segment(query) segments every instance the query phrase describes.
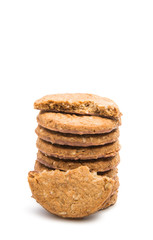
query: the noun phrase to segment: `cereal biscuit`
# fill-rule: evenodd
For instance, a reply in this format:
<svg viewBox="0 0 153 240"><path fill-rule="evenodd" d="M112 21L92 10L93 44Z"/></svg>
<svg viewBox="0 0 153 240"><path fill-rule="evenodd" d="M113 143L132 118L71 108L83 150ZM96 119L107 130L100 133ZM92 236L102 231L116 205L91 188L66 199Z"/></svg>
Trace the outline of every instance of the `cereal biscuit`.
<svg viewBox="0 0 153 240"><path fill-rule="evenodd" d="M101 176L105 176L113 179L115 182L113 187L111 196L101 205L99 209L104 209L116 203L117 199L117 194L119 186L119 179L117 175L118 171L118 169L117 168L110 170L106 172L101 173L101 172L97 174L100 174ZM40 172L45 171L43 170L49 171L53 170L45 166L36 160L35 163L34 170Z"/></svg>
<svg viewBox="0 0 153 240"><path fill-rule="evenodd" d="M65 133L78 134L82 135L83 134L98 134L110 132L113 130L118 128L122 121L118 120L114 120L100 117L96 116L86 116L71 114L60 113L50 112L45 112L41 111L37 116L37 120L38 124L45 128L49 129L53 131L61 132Z"/></svg>
<svg viewBox="0 0 153 240"><path fill-rule="evenodd" d="M119 164L120 160L119 154L117 152L116 156L108 158L102 158L95 160L85 160L81 161L71 160L62 160L57 158L51 157L49 157L45 155L40 151L38 151L37 156L37 160L41 163L47 167L55 169L57 169L65 171L74 169L81 166L88 166L90 170L90 171L103 172L116 168L117 165Z"/></svg>
<svg viewBox="0 0 153 240"><path fill-rule="evenodd" d="M118 170L116 167L114 168L113 169L102 172L97 172L96 170L97 174L104 176L103 175L108 177L113 178L117 176ZM54 169L54 170L57 168L52 168L48 167L43 164L38 160L35 161L34 170L37 171L42 171L44 170L49 171ZM39 156L39 152L41 157L41 154L44 155L39 151L38 150L37 156ZM73 170L71 169L71 167L70 169L64 170L61 171ZM86 166L88 167L90 171L92 171L89 167L90 166ZM59 168L58 168L58 170L62 170ZM82 166L81 164L80 166Z"/></svg>
<svg viewBox="0 0 153 240"><path fill-rule="evenodd" d="M28 179L29 183L32 193L32 195L36 200L41 205L47 210L52 213L61 217L68 218L81 218L89 215L99 210L100 206L110 197L114 183L113 179L103 176L98 176L95 172L93 173L90 172L88 167L83 166L73 170L70 170L66 172L62 172L58 170L47 171L39 172L29 172Z"/></svg>
<svg viewBox="0 0 153 240"><path fill-rule="evenodd" d="M108 144L103 146L87 147L76 147L59 145L55 145L38 138L36 144L38 149L42 152L48 156L50 156L62 159L81 160L96 159L104 157L108 157L115 156L117 152L118 152L120 148L119 141L117 141L114 143Z"/></svg>
<svg viewBox="0 0 153 240"><path fill-rule="evenodd" d="M117 168L104 172L98 172L97 174L101 176L105 176L111 178L115 181L114 184L112 191L112 193L113 195L115 191L116 192L119 187L119 179L117 175L118 169ZM42 164L36 160L34 168L34 170L40 172L45 171L43 170L50 171L54 169L51 169Z"/></svg>
<svg viewBox="0 0 153 240"><path fill-rule="evenodd" d="M114 118L117 119L119 118L121 114L118 107L116 103L111 100L107 98L98 96L98 95L82 93L72 93L70 94L57 94L49 95L45 96L38 100L34 102L34 108L36 109L48 111L62 112L71 113L81 114L86 115L84 114L103 116L110 118Z"/></svg>
<svg viewBox="0 0 153 240"><path fill-rule="evenodd" d="M94 146L103 145L117 141L117 140L119 136L119 129L113 130L112 132L108 133L100 134L82 135L68 134L52 131L42 127L39 125L38 125L35 131L39 138L52 143L53 144L65 145L76 146L83 146L81 147Z"/></svg>

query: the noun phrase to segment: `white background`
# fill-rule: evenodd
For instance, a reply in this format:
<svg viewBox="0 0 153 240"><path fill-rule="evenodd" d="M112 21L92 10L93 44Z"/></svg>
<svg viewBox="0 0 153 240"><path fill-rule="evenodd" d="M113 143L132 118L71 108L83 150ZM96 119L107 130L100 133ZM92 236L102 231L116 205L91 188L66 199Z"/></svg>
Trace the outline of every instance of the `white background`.
<svg viewBox="0 0 153 240"><path fill-rule="evenodd" d="M153 79L153 1L144 0L114 1L57 0L53 1L13 0L15 1L0 0L0 7L0 121L0 156L1 160L0 183L0 195L1 239L96 239L153 239L152 225L153 203L153 182L152 178L153 164L153 89L152 85ZM32 199L27 180L28 171L33 169L37 150L35 145L36 137L34 131L37 125L36 120L37 111L33 109L33 102L48 93L82 92L93 93L113 99L119 106L123 114L120 140L122 148L121 152L121 162L119 166L120 188L118 201L116 205L104 211L99 212L83 220L67 220L56 217L47 212Z"/></svg>

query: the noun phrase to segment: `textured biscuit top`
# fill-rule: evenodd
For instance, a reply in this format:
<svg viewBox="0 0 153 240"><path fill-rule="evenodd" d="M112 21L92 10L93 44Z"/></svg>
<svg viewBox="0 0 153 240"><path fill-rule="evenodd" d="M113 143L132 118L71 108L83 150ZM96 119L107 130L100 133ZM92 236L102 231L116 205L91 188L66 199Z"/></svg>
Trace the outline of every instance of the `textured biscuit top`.
<svg viewBox="0 0 153 240"><path fill-rule="evenodd" d="M117 168L104 172L98 172L97 175L104 176L111 178L114 180L114 185L112 190L112 194L114 194L118 189L120 184L119 183L119 179L117 175L118 171L118 169ZM40 163L41 162L36 161L34 166L34 170L38 172L41 172L45 170L48 171L52 171L54 170L47 167ZM94 174L96 174L95 172Z"/></svg>
<svg viewBox="0 0 153 240"><path fill-rule="evenodd" d="M39 203L46 209L51 212L62 217L77 218L87 216L97 211L102 205L111 195L114 183L113 179L103 176L98 176L95 172L91 173L87 167L83 166L76 169L63 172L57 170L53 171L33 172L29 172L28 180L33 196L36 200Z"/></svg>
<svg viewBox="0 0 153 240"><path fill-rule="evenodd" d="M107 207L108 207L116 202L117 198L117 191L119 187L119 180L117 176L118 170L116 167L115 169L107 171L108 172L99 173L100 175L105 176L111 178L115 181L114 184L112 191L112 193L110 197L99 207L99 209L103 209ZM41 172L45 170L47 171L51 171L51 169L46 167L42 164L37 161L35 163L34 170L38 172Z"/></svg>
<svg viewBox="0 0 153 240"><path fill-rule="evenodd" d="M45 128L55 131L59 132L77 134L95 134L111 132L112 130L117 128L120 124L120 120L114 120L100 117L96 116L84 116L72 114L59 113L49 112L40 112L37 117L37 120L38 124Z"/></svg>
<svg viewBox="0 0 153 240"><path fill-rule="evenodd" d="M41 110L57 112L74 113L78 114L103 116L105 117L118 119L119 118L121 114L118 107L115 102L107 98L98 96L93 94L79 93L70 93L68 94L57 94L49 95L45 96L38 100L34 102L34 108L37 109Z"/></svg>

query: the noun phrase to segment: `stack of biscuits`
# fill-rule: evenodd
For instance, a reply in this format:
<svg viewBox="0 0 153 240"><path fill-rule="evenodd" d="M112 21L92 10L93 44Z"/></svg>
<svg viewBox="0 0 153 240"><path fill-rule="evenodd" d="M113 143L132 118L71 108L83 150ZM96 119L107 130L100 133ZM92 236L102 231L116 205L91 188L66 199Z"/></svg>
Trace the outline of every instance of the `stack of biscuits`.
<svg viewBox="0 0 153 240"><path fill-rule="evenodd" d="M36 133L38 137L36 145L38 149L37 158L35 163L34 170L29 172L28 179L33 198L47 210L56 215L67 218L81 218L89 215L99 210L104 209L112 205L117 201L117 197L119 185L119 180L117 175L118 171L117 167L120 161L119 155L120 145L118 140L119 136L119 127L121 124L121 114L117 105L110 99L91 94L80 94L60 94L48 95L38 100L34 104L34 108L40 110L37 119L38 125L36 129Z"/></svg>

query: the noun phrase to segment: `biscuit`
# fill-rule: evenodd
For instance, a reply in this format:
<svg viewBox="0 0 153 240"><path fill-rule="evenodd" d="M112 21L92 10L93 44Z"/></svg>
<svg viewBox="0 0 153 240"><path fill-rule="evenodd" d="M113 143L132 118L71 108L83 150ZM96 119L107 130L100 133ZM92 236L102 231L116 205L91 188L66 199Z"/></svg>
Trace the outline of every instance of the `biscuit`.
<svg viewBox="0 0 153 240"><path fill-rule="evenodd" d="M71 170L81 166L88 166L90 170L90 171L103 172L116 168L120 161L120 159L119 154L116 154L116 156L108 158L105 158L94 160L74 161L76 160L63 160L52 157L45 156L42 152L38 151L37 156L37 160L41 163L47 167L55 169L59 169L65 171L71 169Z"/></svg>
<svg viewBox="0 0 153 240"><path fill-rule="evenodd" d="M38 160L35 161L34 170L37 171L41 171L45 170L48 171L56 169L56 168L52 168L46 166ZM97 172L97 174L104 176L106 176L112 178L116 177L118 172L118 169L117 168L113 168L113 169L103 172ZM40 152L38 152L37 156L38 155L39 157L39 153L40 153L40 157L42 153ZM71 170L75 168L70 169L72 168L66 170L62 170L63 171ZM87 166L89 169L91 172L91 168L90 170L89 166ZM58 169L57 167L57 169L61 170L59 167ZM80 166L82 166L81 164Z"/></svg>
<svg viewBox="0 0 153 240"><path fill-rule="evenodd" d="M118 120L114 120L100 117L96 116L86 116L71 114L61 113L49 112L45 112L41 111L37 116L37 120L38 124L45 128L49 129L53 131L61 132L65 133L78 134L82 135L83 134L98 134L110 132L113 130L118 128L122 121Z"/></svg>
<svg viewBox="0 0 153 240"><path fill-rule="evenodd" d="M116 182L114 182L114 186L113 187L111 196L102 204L103 205L98 208L100 209L104 209L114 204L117 200L117 192L119 191L117 191L119 187L119 179L117 175L118 171L118 169L116 168L111 170L110 170L106 172L99 172L98 174L102 176L107 176L105 177L114 178L112 179ZM43 170L50 171L51 171L51 169L45 166L36 160L35 163L34 170L40 172L45 171Z"/></svg>
<svg viewBox="0 0 153 240"><path fill-rule="evenodd" d="M34 102L34 108L36 109L48 111L62 112L71 113L81 114L86 115L84 114L103 116L105 117L118 119L119 118L121 114L118 107L116 103L111 100L107 98L98 96L98 95L82 93L75 93L70 94L57 94L49 95L45 96L38 100Z"/></svg>
<svg viewBox="0 0 153 240"><path fill-rule="evenodd" d="M53 144L65 145L74 146L83 146L81 147L94 146L103 145L117 141L117 140L119 136L119 129L113 130L112 132L108 133L100 134L84 135L80 135L68 134L52 131L42 127L39 125L38 125L35 131L39 138L52 143Z"/></svg>
<svg viewBox="0 0 153 240"><path fill-rule="evenodd" d="M101 146L89 147L76 147L59 145L55 145L38 138L36 144L37 148L42 152L48 156L50 156L62 159L81 160L96 159L104 157L108 157L115 156L117 152L118 152L120 148L119 141L117 141L114 143L109 144Z"/></svg>
<svg viewBox="0 0 153 240"><path fill-rule="evenodd" d="M32 193L33 198L35 198L37 202L50 212L61 217L68 218L82 218L91 214L99 210L100 206L110 197L114 183L113 179L103 176L98 176L95 172L93 173L90 172L88 167L83 166L76 169L67 171L68 172L62 172L58 170L38 172L29 172L28 179L29 183Z"/></svg>
<svg viewBox="0 0 153 240"><path fill-rule="evenodd" d="M117 175L118 170L116 169L118 168L116 168L111 170L101 173L103 172L98 172L97 174L101 176L105 176L111 178L115 181L114 184L112 191L112 193L113 195L115 191L116 192L119 187L119 179ZM45 171L43 170L50 171L54 169L51 169L42 164L38 161L35 162L34 170L40 172Z"/></svg>

